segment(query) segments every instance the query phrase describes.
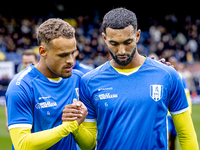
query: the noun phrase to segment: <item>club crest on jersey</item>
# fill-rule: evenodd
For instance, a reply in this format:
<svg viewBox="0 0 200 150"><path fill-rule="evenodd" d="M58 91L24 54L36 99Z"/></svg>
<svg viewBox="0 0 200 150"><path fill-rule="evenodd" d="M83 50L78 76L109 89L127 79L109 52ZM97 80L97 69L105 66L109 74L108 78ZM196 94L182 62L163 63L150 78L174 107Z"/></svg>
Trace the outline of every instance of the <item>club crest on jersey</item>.
<svg viewBox="0 0 200 150"><path fill-rule="evenodd" d="M163 85L150 85L150 95L153 100L157 102L158 101L163 97Z"/></svg>

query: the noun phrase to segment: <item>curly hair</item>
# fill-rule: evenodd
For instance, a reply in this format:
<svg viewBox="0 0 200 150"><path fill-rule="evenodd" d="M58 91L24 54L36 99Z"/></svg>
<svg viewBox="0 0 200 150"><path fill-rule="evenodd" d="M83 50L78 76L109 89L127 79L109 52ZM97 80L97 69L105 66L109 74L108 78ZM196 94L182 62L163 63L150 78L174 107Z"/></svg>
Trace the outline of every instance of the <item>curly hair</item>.
<svg viewBox="0 0 200 150"><path fill-rule="evenodd" d="M128 26L131 25L133 26L135 31L137 30L137 19L135 13L134 13L131 11L124 8L118 8L114 9L110 11L104 16L102 25L104 33L106 33L106 28L111 27L109 28L116 29L123 29Z"/></svg>
<svg viewBox="0 0 200 150"><path fill-rule="evenodd" d="M52 18L54 19L49 19L41 24L38 29L37 32L37 37L38 43L40 46L42 42L44 42L48 44L51 40L61 37L64 37L69 39L75 37L75 30L70 24L66 22L61 19L57 18Z"/></svg>

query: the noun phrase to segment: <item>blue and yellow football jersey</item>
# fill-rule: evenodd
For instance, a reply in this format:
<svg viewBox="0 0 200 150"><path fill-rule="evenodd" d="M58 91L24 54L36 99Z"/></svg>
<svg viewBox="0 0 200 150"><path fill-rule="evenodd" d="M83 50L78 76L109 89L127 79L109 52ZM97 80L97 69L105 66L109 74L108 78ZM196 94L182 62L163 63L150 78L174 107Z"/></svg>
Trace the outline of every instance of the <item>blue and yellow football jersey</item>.
<svg viewBox="0 0 200 150"><path fill-rule="evenodd" d="M85 65L81 63L77 60L76 61L76 62L74 66L73 65L73 69L79 70L80 71L84 74L92 70L93 68L89 66Z"/></svg>
<svg viewBox="0 0 200 150"><path fill-rule="evenodd" d="M134 73L127 75L118 73L111 65L109 61L82 77L80 87L80 97L88 109L88 115L86 121L91 122L96 121L98 133L97 136L97 149L101 150L116 149L114 150L129 149L162 149L166 150L168 146L167 139L167 116L168 108L172 115L183 113L188 110L188 105L181 79L177 72L173 68L159 62L146 58L144 64Z"/></svg>
<svg viewBox="0 0 200 150"><path fill-rule="evenodd" d="M6 95L6 100L8 115L8 125L9 129L20 127L29 127L33 129L31 131L32 133L50 129L59 125L63 123L61 119L62 115L62 110L64 109L65 105L73 103L73 98L78 99L78 95L79 83L82 73L76 70L72 70L72 77L64 79L60 78L58 81L50 80L42 74L32 65L31 65L15 76L11 82L8 88ZM48 149L53 149L76 150L76 144L72 135L73 134L69 134L69 135L61 140L53 146Z"/></svg>

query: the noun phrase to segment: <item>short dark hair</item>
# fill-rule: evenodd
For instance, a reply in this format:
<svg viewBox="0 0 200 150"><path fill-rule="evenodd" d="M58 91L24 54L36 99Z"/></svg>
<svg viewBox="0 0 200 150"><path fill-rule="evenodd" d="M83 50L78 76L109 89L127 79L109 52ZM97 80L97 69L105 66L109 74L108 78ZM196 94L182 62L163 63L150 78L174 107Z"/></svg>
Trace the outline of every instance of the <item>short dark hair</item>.
<svg viewBox="0 0 200 150"><path fill-rule="evenodd" d="M22 57L25 55L29 56L32 55L36 58L34 59L37 60L37 54L31 49L26 49L28 50L24 50L22 54Z"/></svg>
<svg viewBox="0 0 200 150"><path fill-rule="evenodd" d="M106 28L111 27L109 28L116 29L123 29L128 26L131 25L134 27L135 33L137 29L137 19L135 13L134 13L131 11L124 8L117 8L115 9L114 9L110 11L104 16L102 25L104 33L106 33Z"/></svg>
<svg viewBox="0 0 200 150"><path fill-rule="evenodd" d="M39 46L42 42L48 43L47 44L52 40L60 37L64 37L69 39L75 37L75 29L68 23L61 19L57 18L51 18L53 19L49 19L40 25L37 31L37 38Z"/></svg>

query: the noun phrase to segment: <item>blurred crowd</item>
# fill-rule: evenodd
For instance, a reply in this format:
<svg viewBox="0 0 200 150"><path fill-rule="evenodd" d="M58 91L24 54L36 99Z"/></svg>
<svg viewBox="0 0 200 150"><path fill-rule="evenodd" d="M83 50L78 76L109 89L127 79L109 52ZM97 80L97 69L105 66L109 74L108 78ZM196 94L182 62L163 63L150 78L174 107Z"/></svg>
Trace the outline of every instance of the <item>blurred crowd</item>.
<svg viewBox="0 0 200 150"><path fill-rule="evenodd" d="M13 18L7 18L0 14L0 61L4 60L13 61L16 66L20 64L21 60L21 56L23 52L27 49L33 49L38 55L38 46L36 37L36 33L37 27L48 18L37 18L39 17L31 18L25 18L21 19ZM63 19L70 23L76 30L76 34L77 44L80 52L79 54L79 58L83 63L88 64L94 67L97 67L108 59L108 51L101 36L101 23L98 18L95 22L95 18L91 19L87 16L78 16L77 18Z"/></svg>
<svg viewBox="0 0 200 150"><path fill-rule="evenodd" d="M141 38L141 44L139 48L142 52L148 55L149 54L154 53L160 58L168 58L172 56L176 57L177 60L188 64L194 64L194 62L199 60L200 54L199 50L200 40L199 41L200 33L200 29L199 31L200 24L200 20L196 18L193 22L191 16L186 16L184 22L182 19L182 23L174 14L170 14L165 16L163 24L160 24L158 21L154 20L150 22L152 22L150 26L148 31L144 31Z"/></svg>
<svg viewBox="0 0 200 150"><path fill-rule="evenodd" d="M158 59L161 58L168 58L174 56L178 61L183 63L187 65L192 65L200 60L200 18L193 18L189 15L183 19L179 19L175 14L168 14L161 19L149 17L148 23L144 25L139 23L139 28L142 30L140 40L138 44L138 51L142 54L148 56L152 55ZM36 36L36 31L38 26L44 21L49 18L35 16L31 18L18 18L10 16L5 16L0 13L0 61L10 61L14 62L15 68L15 73L17 73L17 68L21 61L22 52L28 49L33 49L36 54L38 54L38 46ZM103 31L101 27L102 19L98 14L92 18L88 15L84 16L79 16L72 18L63 19L71 24L76 30L76 35L77 43L79 50L79 56L78 58L81 63L89 65L95 68L103 63L109 59L109 52L107 47L105 44L101 35L102 31ZM6 84L5 80L6 76L5 79L0 79L0 84ZM53 15L48 17L54 17ZM140 20L142 18L137 18Z"/></svg>

